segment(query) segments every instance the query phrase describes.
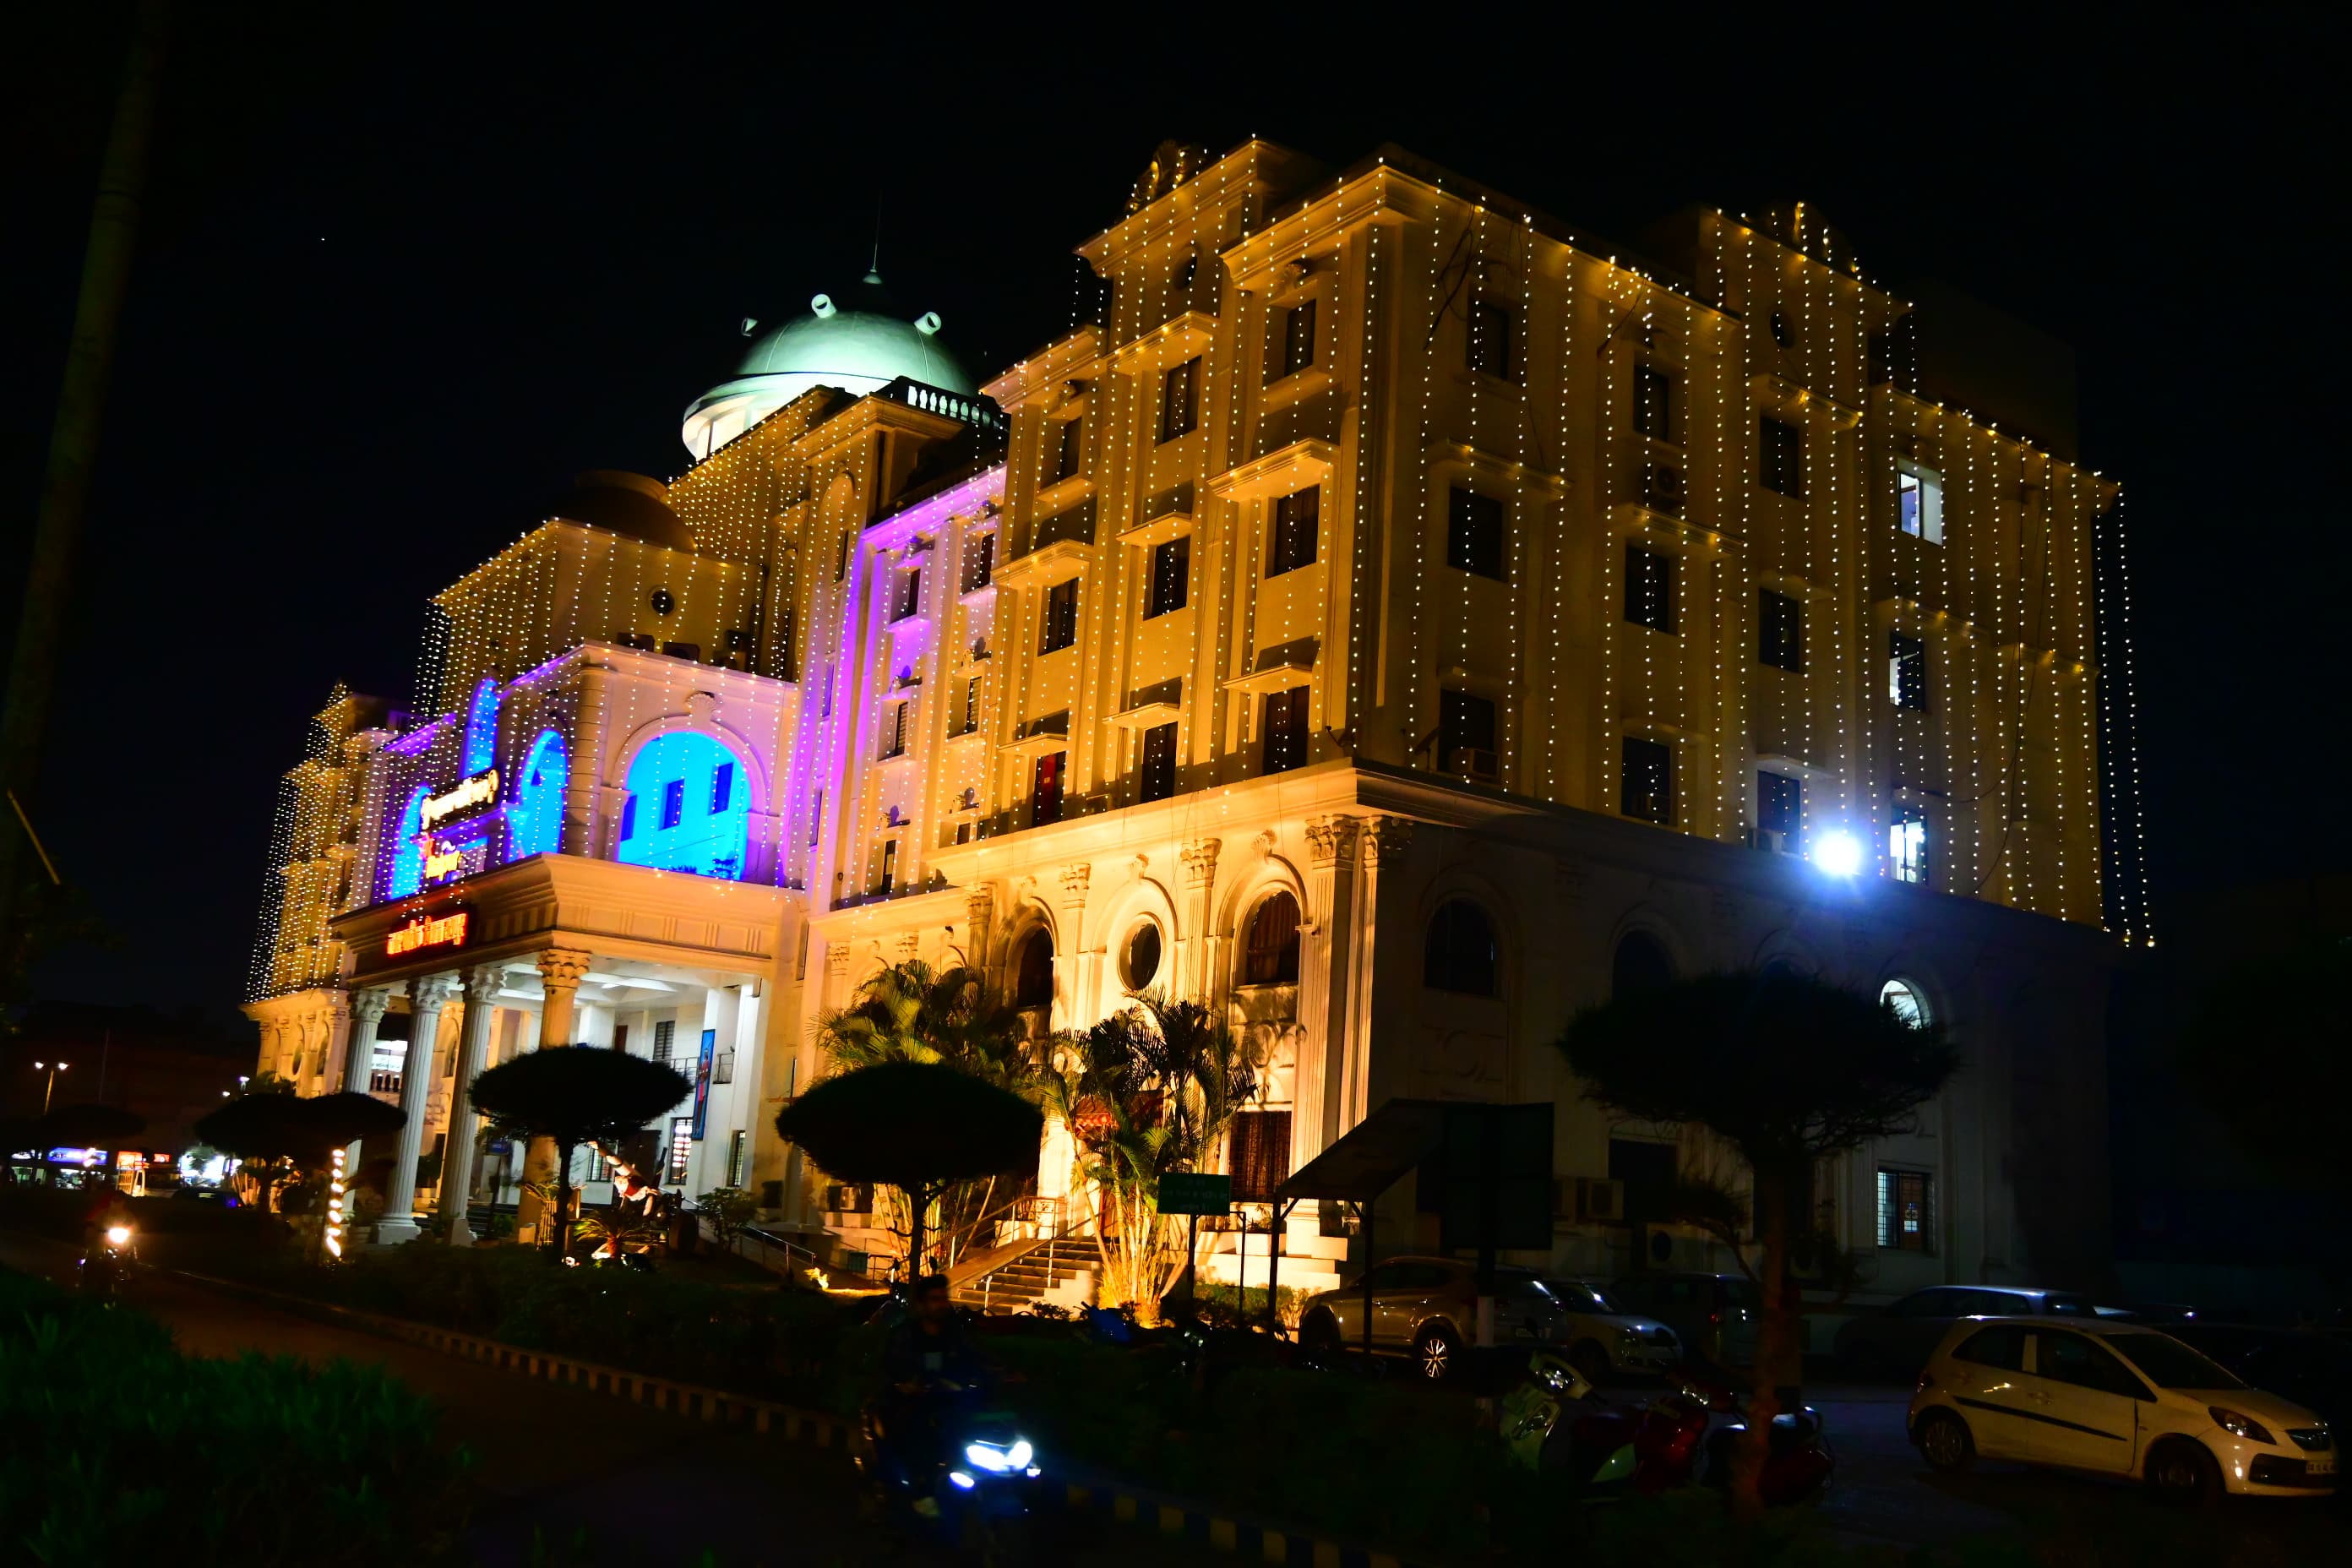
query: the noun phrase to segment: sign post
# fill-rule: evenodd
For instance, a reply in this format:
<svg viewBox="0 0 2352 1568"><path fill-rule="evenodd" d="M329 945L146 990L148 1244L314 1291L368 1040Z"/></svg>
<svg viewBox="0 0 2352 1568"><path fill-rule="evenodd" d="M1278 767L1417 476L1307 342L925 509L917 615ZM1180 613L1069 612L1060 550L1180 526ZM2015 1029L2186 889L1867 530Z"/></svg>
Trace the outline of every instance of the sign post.
<svg viewBox="0 0 2352 1568"><path fill-rule="evenodd" d="M1197 1257L1197 1228L1199 1216L1203 1214L1222 1215L1232 1210L1232 1179L1229 1174L1183 1172L1171 1172L1160 1177L1158 1208L1161 1215L1183 1214L1188 1217L1188 1242L1185 1274L1186 1300L1192 1300L1197 1295L1194 1279Z"/></svg>

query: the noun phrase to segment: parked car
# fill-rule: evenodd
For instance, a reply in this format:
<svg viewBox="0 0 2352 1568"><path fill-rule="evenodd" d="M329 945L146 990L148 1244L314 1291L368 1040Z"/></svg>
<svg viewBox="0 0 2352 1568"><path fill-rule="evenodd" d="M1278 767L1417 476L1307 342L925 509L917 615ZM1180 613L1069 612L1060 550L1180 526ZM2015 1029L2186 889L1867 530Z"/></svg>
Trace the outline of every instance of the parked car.
<svg viewBox="0 0 2352 1568"><path fill-rule="evenodd" d="M1747 1366L1753 1363L1759 1326L1758 1298L1754 1283L1744 1275L1668 1272L1643 1272L1621 1279L1607 1287L1607 1294L1624 1310L1663 1322L1674 1330L1688 1354L1703 1356L1723 1367Z"/></svg>
<svg viewBox="0 0 2352 1568"><path fill-rule="evenodd" d="M1467 1262L1444 1258L1405 1257L1377 1263L1365 1279L1311 1297L1301 1310L1300 1344L1311 1355L1325 1359L1363 1344L1367 1291L1371 1306L1371 1349L1375 1354L1410 1355L1423 1376L1440 1380L1453 1373L1464 1348L1476 1343L1476 1269ZM1656 1321L1627 1314L1597 1286L1544 1277L1525 1268L1496 1270L1495 1327L1497 1342L1559 1346L1580 1374L1597 1384L1622 1371L1662 1371L1680 1363L1682 1349L1673 1331Z"/></svg>
<svg viewBox="0 0 2352 1568"><path fill-rule="evenodd" d="M1915 1375L1958 1321L1975 1317L2046 1315L2094 1319L2096 1311L2090 1299L2064 1292L2006 1286L1938 1286L1915 1291L1877 1310L1854 1316L1839 1328L1833 1346L1840 1369L1848 1375L1908 1377Z"/></svg>
<svg viewBox="0 0 2352 1568"><path fill-rule="evenodd" d="M2340 1335L2313 1330L2197 1322L2168 1327L2164 1331L2218 1363L2250 1385L2281 1396L2317 1413L2336 1432L2352 1431L2352 1344Z"/></svg>
<svg viewBox="0 0 2352 1568"><path fill-rule="evenodd" d="M2090 1317L2069 1319L2042 1315L1955 1322L1928 1361L1908 1411L1908 1433L1930 1465L1946 1471L1965 1469L1979 1456L2141 1480L2177 1500L2207 1505L2228 1492L2285 1496L2330 1496L2337 1486L2337 1457L2330 1429L2315 1414L2278 1395L2253 1389L2192 1347L2158 1330Z"/></svg>

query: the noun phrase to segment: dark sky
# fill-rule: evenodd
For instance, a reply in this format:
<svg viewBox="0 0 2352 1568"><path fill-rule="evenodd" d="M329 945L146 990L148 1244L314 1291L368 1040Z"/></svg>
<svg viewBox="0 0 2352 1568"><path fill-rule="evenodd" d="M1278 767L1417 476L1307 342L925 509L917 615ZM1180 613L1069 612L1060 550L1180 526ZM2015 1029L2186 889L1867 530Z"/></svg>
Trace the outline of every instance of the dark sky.
<svg viewBox="0 0 2352 1568"><path fill-rule="evenodd" d="M1257 133L1341 163L1390 139L1601 234L1622 234L1693 200L1735 208L1801 196L1848 231L1878 277L1941 276L2076 346L2084 459L2127 484L2157 918L2210 886L2344 865L2340 663L2344 426L2339 85L2318 11L2210 13L2194 37L2053 29L2042 12L1948 11L1966 23L1904 36L1876 8L1845 28L1721 28L1704 8L1661 8L1627 32L1451 4L1412 13L1322 7L1315 27L1233 29L1231 7L965 8L951 26L902 7L856 8L643 8L627 21L582 8L492 23L450 7L336 22L314 6L183 7L39 811L53 851L118 940L57 954L39 977L53 994L228 1006L243 986L273 786L332 680L406 700L424 599L535 522L572 473L594 466L676 473L682 405L731 365L740 316L777 319L861 273L881 202L884 271L908 310L937 309L967 361L992 369L1059 331L1069 319L1073 246L1106 224L1162 136L1225 147ZM0 265L0 603L15 605L128 6L90 5L17 19Z"/></svg>

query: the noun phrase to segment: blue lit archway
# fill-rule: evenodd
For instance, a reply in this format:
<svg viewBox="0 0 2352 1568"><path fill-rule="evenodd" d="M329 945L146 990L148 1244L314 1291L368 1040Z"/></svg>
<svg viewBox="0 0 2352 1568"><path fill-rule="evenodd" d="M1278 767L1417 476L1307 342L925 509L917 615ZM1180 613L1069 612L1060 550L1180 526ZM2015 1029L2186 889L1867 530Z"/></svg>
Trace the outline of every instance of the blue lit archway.
<svg viewBox="0 0 2352 1568"><path fill-rule="evenodd" d="M466 731L463 758L463 773L469 778L495 766L500 696L496 680L486 678L478 683L471 700Z"/></svg>
<svg viewBox="0 0 2352 1568"><path fill-rule="evenodd" d="M532 855L557 852L561 847L567 754L562 735L549 729L538 736L518 773L509 816L509 861L518 860Z"/></svg>
<svg viewBox="0 0 2352 1568"><path fill-rule="evenodd" d="M385 889L386 898L399 898L417 893L422 883L423 863L421 813L424 804L432 793L430 786L421 784L413 792L396 825L388 847L392 853L391 868Z"/></svg>
<svg viewBox="0 0 2352 1568"><path fill-rule="evenodd" d="M742 876L748 840L750 790L747 771L730 749L709 735L693 731L660 736L642 750L630 767L616 858L620 862L734 879Z"/></svg>

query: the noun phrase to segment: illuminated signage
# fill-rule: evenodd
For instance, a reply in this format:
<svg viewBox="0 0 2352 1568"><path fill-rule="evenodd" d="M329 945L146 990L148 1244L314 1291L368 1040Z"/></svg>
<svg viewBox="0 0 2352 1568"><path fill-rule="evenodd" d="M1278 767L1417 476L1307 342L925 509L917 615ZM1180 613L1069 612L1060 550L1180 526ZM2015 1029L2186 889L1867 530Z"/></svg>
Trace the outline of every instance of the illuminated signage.
<svg viewBox="0 0 2352 1568"><path fill-rule="evenodd" d="M440 841L428 839L424 843L423 875L425 880L436 880L462 873L465 868L465 856L462 847Z"/></svg>
<svg viewBox="0 0 2352 1568"><path fill-rule="evenodd" d="M419 825L428 831L443 821L469 808L494 803L498 795L499 777L496 768L467 779L447 793L424 800L419 809Z"/></svg>
<svg viewBox="0 0 2352 1568"><path fill-rule="evenodd" d="M459 911L437 918L417 920L390 932L386 938L385 951L388 956L397 956L430 946L460 946L466 942L470 911Z"/></svg>

